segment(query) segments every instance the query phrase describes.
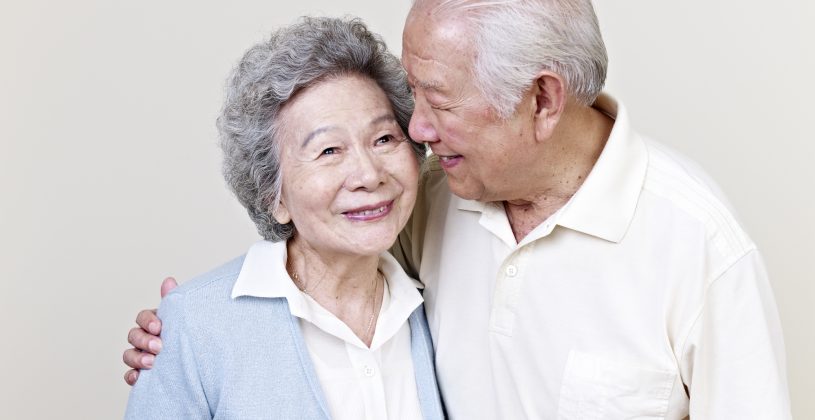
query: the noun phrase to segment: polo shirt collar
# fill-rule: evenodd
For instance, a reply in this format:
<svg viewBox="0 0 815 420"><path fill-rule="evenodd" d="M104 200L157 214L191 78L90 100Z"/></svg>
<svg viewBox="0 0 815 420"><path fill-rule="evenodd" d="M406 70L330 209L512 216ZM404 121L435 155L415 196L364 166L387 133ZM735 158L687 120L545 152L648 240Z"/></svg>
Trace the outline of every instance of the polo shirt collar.
<svg viewBox="0 0 815 420"><path fill-rule="evenodd" d="M613 242L621 241L632 221L645 179L648 162L647 150L644 141L632 130L626 108L607 94L601 94L592 106L615 120L611 133L601 154L585 181L568 203L558 221L559 225Z"/></svg>
<svg viewBox="0 0 815 420"><path fill-rule="evenodd" d="M647 151L643 140L632 130L627 112L624 106L603 92L592 106L615 120L611 133L601 154L583 184L565 206L550 218L557 225L613 242L619 242L624 236L633 218L645 178L648 161ZM480 212L491 219L502 213L505 220L506 216L501 203L486 203L454 197L460 210ZM505 241L515 242L508 221L500 223L494 220L490 224L497 235ZM529 235L537 233L537 229Z"/></svg>

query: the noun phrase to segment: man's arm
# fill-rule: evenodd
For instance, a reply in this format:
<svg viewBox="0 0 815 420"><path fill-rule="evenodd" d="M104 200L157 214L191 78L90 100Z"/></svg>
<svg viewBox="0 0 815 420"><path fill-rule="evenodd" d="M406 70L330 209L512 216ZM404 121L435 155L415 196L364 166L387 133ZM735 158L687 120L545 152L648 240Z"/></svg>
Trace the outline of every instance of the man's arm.
<svg viewBox="0 0 815 420"><path fill-rule="evenodd" d="M755 418L785 420L791 417L786 375L785 353L780 321L767 275L758 251L752 250L737 261L708 286L703 305L683 347L680 364L683 380L689 391L691 419Z"/></svg>
<svg viewBox="0 0 815 420"><path fill-rule="evenodd" d="M123 353L123 362L132 369L125 372L124 378L127 384L134 385L138 378L140 369L151 369L156 355L161 351L162 345L162 340L158 337L161 331L161 322L157 315L155 309L147 309L139 312L136 319L137 326L130 330L128 334L128 342L135 347L128 349ZM176 280L172 277L168 277L162 283L160 292L162 299L172 290L177 286Z"/></svg>

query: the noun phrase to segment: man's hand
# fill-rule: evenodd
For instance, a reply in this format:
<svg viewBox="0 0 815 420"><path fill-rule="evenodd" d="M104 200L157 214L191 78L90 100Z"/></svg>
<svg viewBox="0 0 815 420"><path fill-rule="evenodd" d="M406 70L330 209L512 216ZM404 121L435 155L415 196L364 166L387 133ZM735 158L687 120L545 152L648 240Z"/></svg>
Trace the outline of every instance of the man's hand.
<svg viewBox="0 0 815 420"><path fill-rule="evenodd" d="M161 329L161 322L157 316L155 309L141 310L136 319L137 326L130 330L128 334L128 342L135 347L124 351L123 357L124 363L133 369L127 371L124 376L126 383L132 386L136 383L140 369L149 369L152 367L155 357L161 350L162 344L159 336ZM162 298L178 285L176 281L173 277L168 277L162 282L160 294Z"/></svg>

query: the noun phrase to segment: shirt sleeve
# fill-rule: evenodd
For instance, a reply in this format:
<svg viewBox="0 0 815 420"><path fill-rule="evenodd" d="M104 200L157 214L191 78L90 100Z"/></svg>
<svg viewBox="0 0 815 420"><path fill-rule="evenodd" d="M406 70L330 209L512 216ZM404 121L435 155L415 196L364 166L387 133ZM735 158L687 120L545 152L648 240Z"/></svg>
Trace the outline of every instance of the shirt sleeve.
<svg viewBox="0 0 815 420"><path fill-rule="evenodd" d="M141 371L137 382L131 391L124 419L212 419L211 415L198 372L193 350L191 346L185 321L184 295L180 293L171 293L162 300L157 314L162 321L162 333L163 349L156 358L152 369Z"/></svg>
<svg viewBox="0 0 815 420"><path fill-rule="evenodd" d="M680 369L690 400L690 419L791 419L790 407L786 376L785 353L780 321L767 274L758 251L752 249L709 285L703 305L687 338L682 352Z"/></svg>

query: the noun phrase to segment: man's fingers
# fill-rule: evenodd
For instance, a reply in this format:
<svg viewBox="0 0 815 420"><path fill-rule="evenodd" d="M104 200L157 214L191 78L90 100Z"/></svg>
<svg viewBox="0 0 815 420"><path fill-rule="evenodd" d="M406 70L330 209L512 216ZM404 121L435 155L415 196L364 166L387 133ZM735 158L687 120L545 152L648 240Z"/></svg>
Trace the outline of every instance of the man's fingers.
<svg viewBox="0 0 815 420"><path fill-rule="evenodd" d="M139 371L134 369L135 370L130 370L126 372L125 371L124 378L125 382L129 385L131 386L135 385L139 375Z"/></svg>
<svg viewBox="0 0 815 420"><path fill-rule="evenodd" d="M123 360L126 365L134 369L140 370L141 369L151 369L156 358L153 354L141 351L134 348L129 348L123 354Z"/></svg>
<svg viewBox="0 0 815 420"><path fill-rule="evenodd" d="M128 342L138 350L154 354L158 354L161 350L162 346L161 338L150 334L138 327L133 327L128 334Z"/></svg>
<svg viewBox="0 0 815 420"><path fill-rule="evenodd" d="M161 297L163 298L172 290L177 287L177 283L176 280L172 277L166 277L162 283L161 288Z"/></svg>
<svg viewBox="0 0 815 420"><path fill-rule="evenodd" d="M139 312L136 319L136 323L142 330L155 336L159 336L161 329L161 323L159 319L156 314L156 309L147 309Z"/></svg>
<svg viewBox="0 0 815 420"><path fill-rule="evenodd" d="M125 364L133 369L125 372L124 377L125 382L131 386L135 384L138 378L140 369L151 369L155 360L155 355L161 351L162 342L158 336L161 330L161 323L156 314L156 309L148 309L139 312L136 319L137 327L131 329L128 334L128 342L136 348L127 349L123 354L123 360ZM168 277L162 282L161 289L161 296L162 298L178 285L174 278Z"/></svg>

